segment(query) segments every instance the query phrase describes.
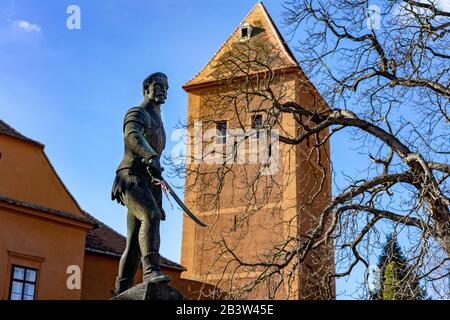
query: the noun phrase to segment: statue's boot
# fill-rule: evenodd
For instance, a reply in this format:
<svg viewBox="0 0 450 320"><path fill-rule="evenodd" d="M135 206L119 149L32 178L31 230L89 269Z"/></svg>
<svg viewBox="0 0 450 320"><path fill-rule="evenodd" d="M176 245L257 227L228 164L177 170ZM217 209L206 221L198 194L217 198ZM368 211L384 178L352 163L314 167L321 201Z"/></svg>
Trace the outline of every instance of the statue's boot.
<svg viewBox="0 0 450 320"><path fill-rule="evenodd" d="M144 282L156 282L167 283L171 281L171 277L166 275L162 274L160 270L160 257L159 253L155 252L150 252L149 254L142 258L143 272L143 278Z"/></svg>
<svg viewBox="0 0 450 320"><path fill-rule="evenodd" d="M115 290L113 294L113 296L116 296L127 290L131 287L133 283L133 279L123 278L121 278L117 277L116 279Z"/></svg>

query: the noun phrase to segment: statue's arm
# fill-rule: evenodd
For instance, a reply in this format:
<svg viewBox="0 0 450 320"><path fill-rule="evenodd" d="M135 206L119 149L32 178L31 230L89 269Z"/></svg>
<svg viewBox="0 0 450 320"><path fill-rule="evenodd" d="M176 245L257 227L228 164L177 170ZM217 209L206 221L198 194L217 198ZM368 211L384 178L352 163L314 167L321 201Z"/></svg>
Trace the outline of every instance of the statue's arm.
<svg viewBox="0 0 450 320"><path fill-rule="evenodd" d="M130 120L125 123L124 128L125 143L127 148L137 155L145 159L150 159L158 156L156 152L149 144L144 137L144 127L143 123L137 120Z"/></svg>

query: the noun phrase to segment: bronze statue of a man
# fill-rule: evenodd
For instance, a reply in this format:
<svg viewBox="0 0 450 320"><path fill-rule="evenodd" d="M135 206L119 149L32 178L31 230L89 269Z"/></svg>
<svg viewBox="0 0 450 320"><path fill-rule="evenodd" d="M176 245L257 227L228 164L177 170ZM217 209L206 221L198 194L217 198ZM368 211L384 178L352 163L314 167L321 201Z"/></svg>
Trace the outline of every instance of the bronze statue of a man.
<svg viewBox="0 0 450 320"><path fill-rule="evenodd" d="M116 177L112 189L112 200L116 200L121 204L126 206L128 210L127 223L127 239L126 248L121 258L116 282L115 295L119 294L132 286L140 260L142 261L144 281L153 282L167 282L171 280L169 276L163 275L160 271L160 221L165 219L165 214L162 208L162 191L160 185L153 184L150 180L150 176L161 177L160 155L165 147L166 137L161 117L160 108L167 98L168 82L166 75L158 72L150 75L143 82L144 101L138 107L134 107L128 110L125 116L123 125L125 149L124 156L116 172Z"/></svg>

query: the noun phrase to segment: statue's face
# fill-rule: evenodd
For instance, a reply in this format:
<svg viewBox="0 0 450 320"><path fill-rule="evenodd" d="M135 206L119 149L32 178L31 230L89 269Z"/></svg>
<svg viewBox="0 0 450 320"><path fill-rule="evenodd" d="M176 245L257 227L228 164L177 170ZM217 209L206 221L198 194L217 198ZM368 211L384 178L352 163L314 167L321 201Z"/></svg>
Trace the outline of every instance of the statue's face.
<svg viewBox="0 0 450 320"><path fill-rule="evenodd" d="M148 88L147 94L149 99L154 101L159 104L163 104L167 98L168 84L164 79L158 79L152 83Z"/></svg>

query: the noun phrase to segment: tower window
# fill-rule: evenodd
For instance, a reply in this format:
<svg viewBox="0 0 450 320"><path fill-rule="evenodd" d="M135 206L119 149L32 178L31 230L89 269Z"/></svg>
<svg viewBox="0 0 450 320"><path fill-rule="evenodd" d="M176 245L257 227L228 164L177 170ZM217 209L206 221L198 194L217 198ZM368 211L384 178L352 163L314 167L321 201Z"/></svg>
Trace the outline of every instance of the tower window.
<svg viewBox="0 0 450 320"><path fill-rule="evenodd" d="M248 28L246 27L242 28L241 29L241 38L247 38L248 36Z"/></svg>
<svg viewBox="0 0 450 320"><path fill-rule="evenodd" d="M255 129L256 131L256 138L259 138L260 132L260 131L263 127L263 122L261 113L256 115L252 116L252 129Z"/></svg>
<svg viewBox="0 0 450 320"><path fill-rule="evenodd" d="M250 24L246 23L245 23L240 26L240 40L243 41L248 40L251 36L251 35L253 28Z"/></svg>
<svg viewBox="0 0 450 320"><path fill-rule="evenodd" d="M227 122L225 121L219 121L221 122L217 122L216 127L217 132L217 136L216 143L221 144L225 144L226 142L227 126Z"/></svg>

